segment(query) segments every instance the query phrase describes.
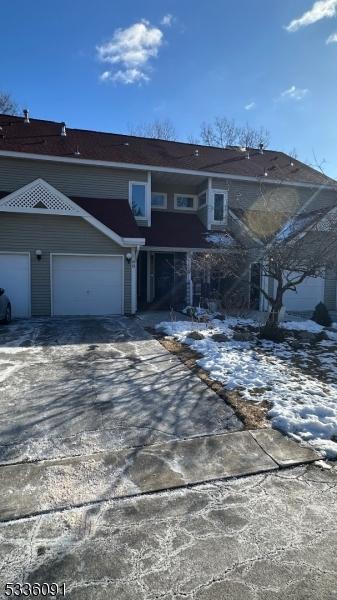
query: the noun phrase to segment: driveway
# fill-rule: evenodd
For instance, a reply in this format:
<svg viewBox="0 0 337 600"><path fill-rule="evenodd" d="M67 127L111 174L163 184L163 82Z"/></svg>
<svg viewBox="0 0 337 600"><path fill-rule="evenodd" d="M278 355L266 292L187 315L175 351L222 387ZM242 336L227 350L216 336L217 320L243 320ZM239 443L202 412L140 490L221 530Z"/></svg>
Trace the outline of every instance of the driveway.
<svg viewBox="0 0 337 600"><path fill-rule="evenodd" d="M149 444L181 438L237 430L243 428L231 408L146 332L138 319L118 318L41 318L14 322L9 326L0 327L0 463L57 458Z"/></svg>
<svg viewBox="0 0 337 600"><path fill-rule="evenodd" d="M256 432L241 431L242 426L229 407L144 330L137 319L68 319L25 320L0 329L1 441L0 492L0 597L4 596L6 582L64 584L68 600L112 599L117 600L224 600L231 597L237 600L335 600L337 563L336 506L337 470L323 471L312 465L288 468L296 453L296 461L314 460L301 448L271 430ZM233 479L234 473L240 473L244 457L244 472L253 475Z"/></svg>

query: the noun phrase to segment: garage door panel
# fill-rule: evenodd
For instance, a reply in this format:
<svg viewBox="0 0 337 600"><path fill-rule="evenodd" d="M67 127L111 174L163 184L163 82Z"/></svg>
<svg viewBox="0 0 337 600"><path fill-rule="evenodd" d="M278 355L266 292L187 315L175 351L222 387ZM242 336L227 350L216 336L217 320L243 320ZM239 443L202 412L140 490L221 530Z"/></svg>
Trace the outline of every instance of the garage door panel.
<svg viewBox="0 0 337 600"><path fill-rule="evenodd" d="M13 317L30 317L30 254L22 254L0 253L0 287L4 288L11 302L12 312Z"/></svg>
<svg viewBox="0 0 337 600"><path fill-rule="evenodd" d="M297 292L292 291L288 291L284 294L284 298L283 302L287 310L302 311L313 310L318 303L324 299L324 280L321 276L317 278L307 277L301 284L297 286Z"/></svg>
<svg viewBox="0 0 337 600"><path fill-rule="evenodd" d="M52 256L52 281L53 315L118 315L123 313L123 257L117 256L56 256Z"/></svg>

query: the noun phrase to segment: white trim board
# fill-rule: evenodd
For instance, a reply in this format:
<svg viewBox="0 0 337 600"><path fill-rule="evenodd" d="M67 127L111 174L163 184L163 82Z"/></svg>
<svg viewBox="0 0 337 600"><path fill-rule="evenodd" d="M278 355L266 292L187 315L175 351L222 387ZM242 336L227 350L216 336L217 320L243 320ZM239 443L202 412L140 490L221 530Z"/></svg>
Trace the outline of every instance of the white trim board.
<svg viewBox="0 0 337 600"><path fill-rule="evenodd" d="M212 178L254 182L263 181L268 184L310 188L311 189L319 188L320 190L327 189L337 191L337 185L319 184L296 181L287 181L276 179L270 179L263 176L245 176L233 175L226 173L219 173L207 171L183 169L168 167L163 167L151 165L134 163L127 163L111 161L107 161L66 157L62 157L50 155L42 155L31 153L8 151L0 150L0 156L4 157L35 160L53 162L88 165L101 167L148 171L168 173L173 173L191 175L197 175L203 177L212 177Z"/></svg>

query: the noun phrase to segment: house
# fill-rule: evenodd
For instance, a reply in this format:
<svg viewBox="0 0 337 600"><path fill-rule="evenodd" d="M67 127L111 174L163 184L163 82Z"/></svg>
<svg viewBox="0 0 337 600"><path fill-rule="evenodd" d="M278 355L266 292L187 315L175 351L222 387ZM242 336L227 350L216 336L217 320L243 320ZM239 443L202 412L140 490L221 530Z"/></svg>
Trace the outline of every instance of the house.
<svg viewBox="0 0 337 600"><path fill-rule="evenodd" d="M23 116L0 115L0 286L6 288L12 300L14 316L134 314L139 306L165 307L198 301L202 295L204 281L194 278L190 268L192 253L210 251L209 233L221 231L246 243L259 237L257 227L266 204L280 214L297 212L302 206L313 210L336 206L337 182L283 153L263 149L217 148L184 143L68 128L64 123L32 119L25 110ZM336 274L329 272L325 279L304 282L298 295L287 300L289 309L310 309L322 298L330 308L336 308ZM260 277L259 264L252 264L243 277L244 289L251 306L260 307L260 299L255 297L249 284L251 277ZM225 287L227 282L216 280L216 285Z"/></svg>

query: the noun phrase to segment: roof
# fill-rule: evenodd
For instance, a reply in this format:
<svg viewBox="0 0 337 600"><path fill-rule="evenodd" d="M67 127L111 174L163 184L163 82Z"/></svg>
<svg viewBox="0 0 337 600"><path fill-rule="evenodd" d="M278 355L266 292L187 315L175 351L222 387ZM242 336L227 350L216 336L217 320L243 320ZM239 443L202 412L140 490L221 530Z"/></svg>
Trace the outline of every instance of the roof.
<svg viewBox="0 0 337 600"><path fill-rule="evenodd" d="M91 215L113 231L122 237L133 238L140 238L144 237L142 230L140 230L133 216L128 200L124 199L114 199L114 200L102 198L71 197L72 200Z"/></svg>
<svg viewBox="0 0 337 600"><path fill-rule="evenodd" d="M281 152L265 149L262 155L259 150L250 149L248 161L245 152L234 148L222 148L111 133L67 128L67 136L61 136L61 123L47 120L31 119L29 124L24 123L23 117L0 114L0 125L2 129L0 139L0 151L26 153L37 155L110 162L196 171L211 173L216 175L260 178L292 183L305 183L315 185L337 185L336 181Z"/></svg>
<svg viewBox="0 0 337 600"><path fill-rule="evenodd" d="M242 221L257 238L264 241L274 239L281 241L285 241L318 222L333 208L330 206L319 210L303 211L296 213L282 211L266 210L242 209L231 207L231 211Z"/></svg>
<svg viewBox="0 0 337 600"><path fill-rule="evenodd" d="M140 227L141 237L145 237L146 241L146 246L178 248L210 248L211 244L207 242L206 237L209 233L199 219L197 215L192 214L163 211L153 211L151 227Z"/></svg>

